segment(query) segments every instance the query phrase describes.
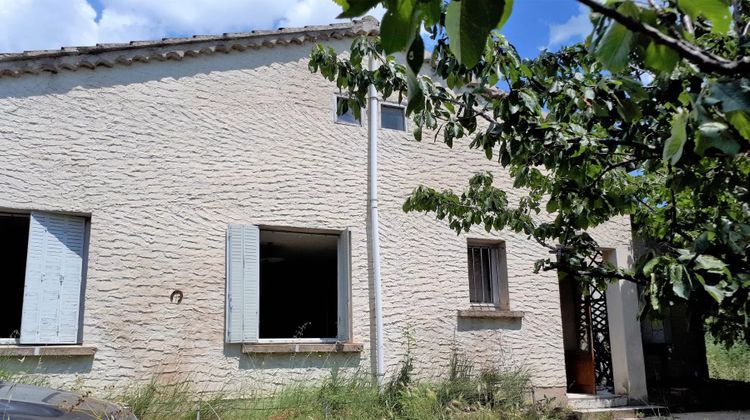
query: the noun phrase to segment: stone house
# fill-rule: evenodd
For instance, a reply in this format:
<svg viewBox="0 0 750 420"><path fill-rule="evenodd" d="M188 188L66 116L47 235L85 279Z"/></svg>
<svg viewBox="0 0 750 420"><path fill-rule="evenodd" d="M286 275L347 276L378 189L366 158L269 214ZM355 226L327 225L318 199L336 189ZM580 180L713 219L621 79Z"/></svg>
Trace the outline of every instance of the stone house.
<svg viewBox="0 0 750 420"><path fill-rule="evenodd" d="M210 389L233 387L271 388L288 382L328 376L332 366L368 372L374 370L375 330L367 205L367 117L336 116L337 88L306 67L311 47L318 41L345 52L355 36L378 34L378 22L367 18L352 23L0 55L0 239L3 291L0 350L3 368L45 375L55 385L117 386L155 376L193 380ZM514 201L522 196L498 165L462 144L450 149L439 143L414 141L400 105L383 99L378 130L380 237L385 365L391 373L406 353L405 331L412 339L415 371L424 378L446 371L452 352L460 352L480 366L523 366L530 371L536 395L564 397L567 391L596 392L595 382L633 399L645 398L645 377L635 289L628 283L616 283L598 297L608 310L598 317L604 329L592 328L591 308L552 272L533 274L534 261L550 253L522 235L509 232L456 234L430 215L405 214L400 208L406 196L419 184L461 190L472 173L489 169ZM632 264L630 221L622 217L592 232L614 264Z"/></svg>

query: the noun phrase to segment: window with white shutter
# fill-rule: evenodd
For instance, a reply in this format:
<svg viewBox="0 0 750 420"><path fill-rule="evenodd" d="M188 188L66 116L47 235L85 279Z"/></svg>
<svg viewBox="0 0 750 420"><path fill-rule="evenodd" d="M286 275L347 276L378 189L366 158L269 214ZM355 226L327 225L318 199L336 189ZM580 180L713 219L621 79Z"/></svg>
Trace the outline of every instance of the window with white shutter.
<svg viewBox="0 0 750 420"><path fill-rule="evenodd" d="M0 229L4 234L0 242L1 249L10 251L10 247L15 246L14 261L7 261L9 267L7 280L12 301L5 305L0 331L4 340L13 339L22 344L75 344L81 342L80 325L80 312L86 248L86 219L82 217L42 212L33 212L29 214L12 214L0 215Z"/></svg>
<svg viewBox="0 0 750 420"><path fill-rule="evenodd" d="M261 228L251 225L229 225L227 239L227 286L226 341L230 343L299 342L346 342L350 337L349 321L350 317L350 235L348 230L338 232L283 228Z"/></svg>

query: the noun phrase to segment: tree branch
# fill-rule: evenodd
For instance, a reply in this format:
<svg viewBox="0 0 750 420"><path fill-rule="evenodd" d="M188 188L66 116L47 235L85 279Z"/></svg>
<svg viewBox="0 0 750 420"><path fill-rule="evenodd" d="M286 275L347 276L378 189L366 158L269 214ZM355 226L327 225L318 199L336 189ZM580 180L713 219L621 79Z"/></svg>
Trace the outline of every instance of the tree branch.
<svg viewBox="0 0 750 420"><path fill-rule="evenodd" d="M704 71L729 76L742 76L750 73L750 56L744 56L737 60L730 60L710 53L692 44L681 39L674 38L653 27L638 20L622 14L618 11L604 5L595 0L577 0L578 2L587 6L593 11L613 20L633 32L645 34L657 43L671 48L682 57L692 62Z"/></svg>

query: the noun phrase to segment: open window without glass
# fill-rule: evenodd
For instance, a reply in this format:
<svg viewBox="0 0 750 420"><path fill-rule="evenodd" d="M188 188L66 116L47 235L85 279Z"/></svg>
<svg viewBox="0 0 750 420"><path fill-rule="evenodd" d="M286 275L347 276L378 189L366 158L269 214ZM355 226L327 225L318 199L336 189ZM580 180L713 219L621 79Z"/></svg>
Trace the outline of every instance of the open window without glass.
<svg viewBox="0 0 750 420"><path fill-rule="evenodd" d="M350 291L349 230L337 232L285 228L262 228L252 225L229 225L227 237L227 323L226 327L227 343L273 343L296 342L321 343L346 342L349 338L349 297Z"/></svg>
<svg viewBox="0 0 750 420"><path fill-rule="evenodd" d="M34 211L29 213L0 213L0 264L3 268L0 278L2 282L4 300L0 313L0 344L76 344L81 342L81 307L87 243L87 219L79 216Z"/></svg>

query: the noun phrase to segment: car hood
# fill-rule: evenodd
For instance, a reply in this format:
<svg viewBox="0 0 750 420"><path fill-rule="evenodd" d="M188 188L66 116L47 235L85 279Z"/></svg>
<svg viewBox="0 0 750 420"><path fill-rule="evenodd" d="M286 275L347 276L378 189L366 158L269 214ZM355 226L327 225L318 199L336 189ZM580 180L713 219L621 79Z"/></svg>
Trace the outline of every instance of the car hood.
<svg viewBox="0 0 750 420"><path fill-rule="evenodd" d="M0 418L29 419L117 419L136 420L136 418L130 411L110 402L70 392L37 386L0 381Z"/></svg>

